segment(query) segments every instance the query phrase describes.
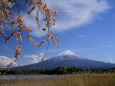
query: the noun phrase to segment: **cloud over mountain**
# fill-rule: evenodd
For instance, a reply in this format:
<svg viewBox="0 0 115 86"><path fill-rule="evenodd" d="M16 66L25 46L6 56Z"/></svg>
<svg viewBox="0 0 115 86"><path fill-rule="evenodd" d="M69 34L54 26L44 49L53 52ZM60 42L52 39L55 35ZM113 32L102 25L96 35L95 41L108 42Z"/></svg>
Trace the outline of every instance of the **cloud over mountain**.
<svg viewBox="0 0 115 86"><path fill-rule="evenodd" d="M30 62L31 64L40 62L42 57L44 57L45 54L44 53L40 53L37 55L38 54L26 55L25 54L24 58L30 58L31 59Z"/></svg>
<svg viewBox="0 0 115 86"><path fill-rule="evenodd" d="M0 66L6 66L10 64L10 63L14 60L5 56L0 56ZM13 66L17 66L16 62L15 64L14 62Z"/></svg>

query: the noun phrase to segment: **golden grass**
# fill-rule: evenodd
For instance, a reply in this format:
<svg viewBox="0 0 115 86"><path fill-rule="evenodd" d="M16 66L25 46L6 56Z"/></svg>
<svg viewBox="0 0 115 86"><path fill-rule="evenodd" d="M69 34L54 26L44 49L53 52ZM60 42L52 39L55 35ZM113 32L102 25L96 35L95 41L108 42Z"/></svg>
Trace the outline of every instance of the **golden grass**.
<svg viewBox="0 0 115 86"><path fill-rule="evenodd" d="M60 77L56 77L49 79L37 79L33 80L35 79L29 79L23 80L19 79L21 80L15 80L5 81L0 83L0 86L115 86L115 74L86 74L82 75L67 75Z"/></svg>

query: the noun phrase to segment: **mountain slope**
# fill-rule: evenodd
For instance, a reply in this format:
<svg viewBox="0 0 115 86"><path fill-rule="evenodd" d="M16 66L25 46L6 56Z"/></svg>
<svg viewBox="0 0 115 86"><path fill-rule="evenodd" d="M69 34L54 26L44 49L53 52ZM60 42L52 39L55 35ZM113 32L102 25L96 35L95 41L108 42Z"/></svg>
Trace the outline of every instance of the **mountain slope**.
<svg viewBox="0 0 115 86"><path fill-rule="evenodd" d="M68 50L68 51L63 52L59 54L56 56L55 56L52 58L45 60L45 61L34 64L22 66L13 68L10 70L32 70L37 69L35 70L42 69L53 69L59 67L65 67L63 66L74 67L84 69L100 69L111 68L115 67L115 64L107 63L99 61L91 60L77 56L76 54Z"/></svg>

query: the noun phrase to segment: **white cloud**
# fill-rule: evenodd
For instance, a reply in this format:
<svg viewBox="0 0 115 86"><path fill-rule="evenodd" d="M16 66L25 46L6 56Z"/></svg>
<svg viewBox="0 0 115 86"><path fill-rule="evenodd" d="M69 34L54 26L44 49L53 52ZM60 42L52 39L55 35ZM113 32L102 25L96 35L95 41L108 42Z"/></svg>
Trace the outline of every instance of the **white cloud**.
<svg viewBox="0 0 115 86"><path fill-rule="evenodd" d="M31 63L35 63L39 62L39 58L38 55L33 55L35 54L31 55L26 55L23 57L27 58L31 58L31 60L32 58Z"/></svg>
<svg viewBox="0 0 115 86"><path fill-rule="evenodd" d="M110 63L114 63L114 60L110 57L108 57L108 59Z"/></svg>
<svg viewBox="0 0 115 86"><path fill-rule="evenodd" d="M46 54L44 53L39 53L39 56L42 57Z"/></svg>
<svg viewBox="0 0 115 86"><path fill-rule="evenodd" d="M82 26L84 24L90 23L92 21L97 18L98 18L99 14L106 12L107 10L111 8L112 7L108 4L107 0L54 0L56 1L52 0L45 0L48 5L52 8L56 10L59 10L60 13L58 17L57 15L57 20L58 18L56 25L52 27L52 29L54 32L58 31L62 31L70 29L74 27ZM35 21L33 20L36 20L32 17L35 16L35 11L33 14L32 12L31 18L29 18L25 15L24 17L27 23L25 23L34 29L33 34L34 36L39 37L40 37L46 34L46 32L41 31L36 25Z"/></svg>
<svg viewBox="0 0 115 86"><path fill-rule="evenodd" d="M41 59L44 55L44 53L39 53L39 55L34 54L30 55L26 55L23 57L27 58L31 58L30 62L33 64L33 63L37 63L40 62Z"/></svg>
<svg viewBox="0 0 115 86"><path fill-rule="evenodd" d="M56 27L55 25L55 29L59 31L60 30L65 30L73 28L71 27L76 27L80 26L84 24L86 24L93 20L97 15L106 11L108 11L106 10L110 8L110 7L105 0L67 0L69 1L65 0L57 0L54 2L53 0L50 0L49 4L50 3L53 8L54 6L60 8L62 10L60 14L61 14L61 19L59 19L59 22L58 20Z"/></svg>
<svg viewBox="0 0 115 86"><path fill-rule="evenodd" d="M9 64L14 60L5 56L0 56L0 66L4 66L4 67L9 65ZM13 66L17 66L17 64L15 63L13 63Z"/></svg>

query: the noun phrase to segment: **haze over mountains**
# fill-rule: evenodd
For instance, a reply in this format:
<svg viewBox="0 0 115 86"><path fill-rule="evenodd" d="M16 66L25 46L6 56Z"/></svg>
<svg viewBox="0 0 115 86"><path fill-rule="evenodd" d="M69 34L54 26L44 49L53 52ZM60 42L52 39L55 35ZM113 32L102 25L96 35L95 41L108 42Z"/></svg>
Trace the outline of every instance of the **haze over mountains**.
<svg viewBox="0 0 115 86"><path fill-rule="evenodd" d="M69 67L74 67L82 69L105 69L114 68L115 66L115 64L102 62L100 61L90 60L76 55L76 54L69 50L68 50L66 51L65 51L53 57L42 62L37 63L23 66L13 68L10 70L32 70L47 69L54 69L58 67L66 67L64 66Z"/></svg>

